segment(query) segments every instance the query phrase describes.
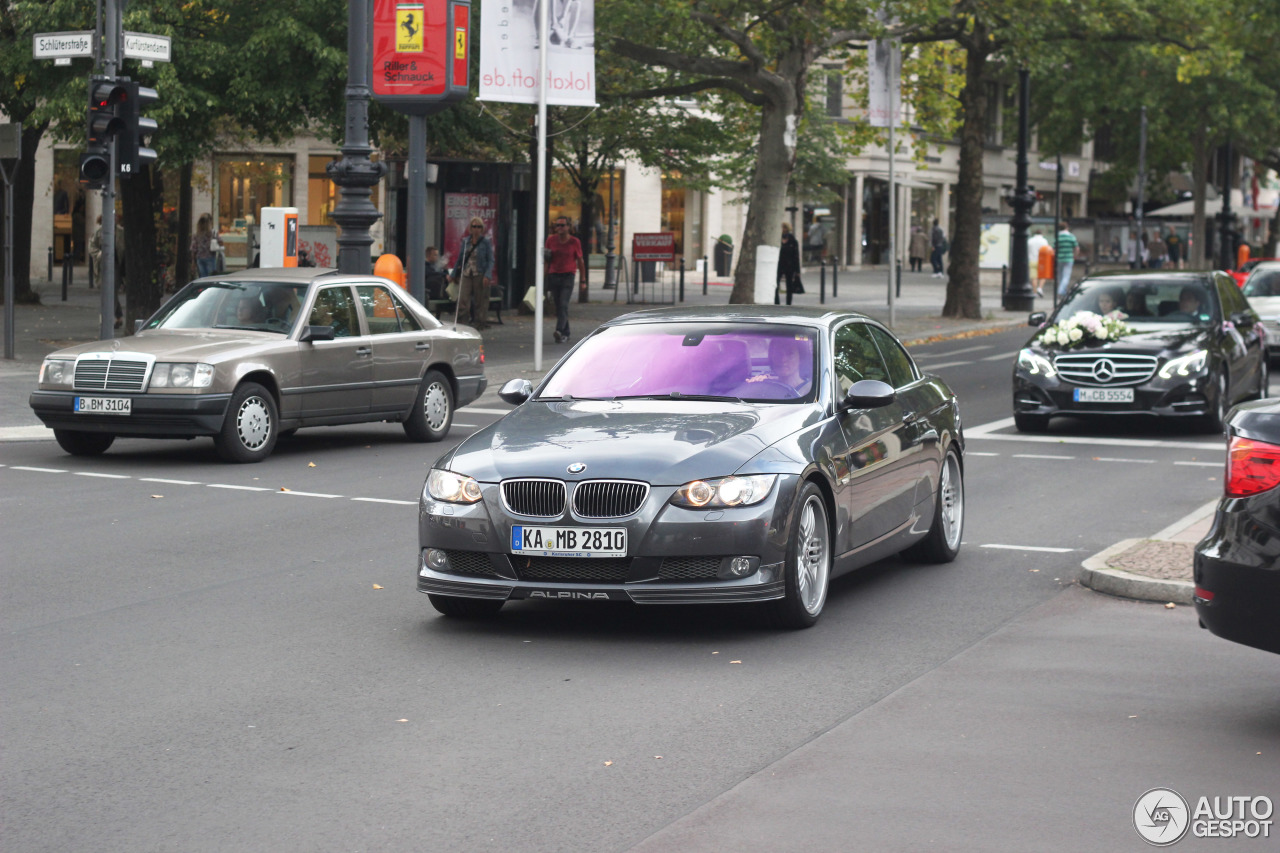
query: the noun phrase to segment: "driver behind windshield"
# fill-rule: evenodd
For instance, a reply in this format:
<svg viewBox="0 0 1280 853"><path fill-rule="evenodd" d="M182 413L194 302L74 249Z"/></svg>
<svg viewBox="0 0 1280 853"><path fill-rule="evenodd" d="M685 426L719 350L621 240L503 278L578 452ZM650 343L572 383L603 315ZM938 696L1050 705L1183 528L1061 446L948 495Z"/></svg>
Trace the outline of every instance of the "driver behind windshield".
<svg viewBox="0 0 1280 853"><path fill-rule="evenodd" d="M237 324L243 326L254 326L262 324L266 319L266 310L255 296L246 296L239 298L237 305Z"/></svg>
<svg viewBox="0 0 1280 853"><path fill-rule="evenodd" d="M286 286L277 286L267 291L264 295L267 304L268 316L268 321L275 321L286 326L290 326L301 306L294 288Z"/></svg>

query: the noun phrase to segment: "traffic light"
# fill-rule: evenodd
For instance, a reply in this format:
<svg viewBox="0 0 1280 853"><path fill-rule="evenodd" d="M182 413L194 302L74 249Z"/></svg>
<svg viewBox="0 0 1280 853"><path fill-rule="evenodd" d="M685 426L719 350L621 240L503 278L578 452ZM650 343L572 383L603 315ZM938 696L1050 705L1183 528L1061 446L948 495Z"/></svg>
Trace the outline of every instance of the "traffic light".
<svg viewBox="0 0 1280 853"><path fill-rule="evenodd" d="M114 138L124 129L124 123L120 114L122 103L127 99L128 91L124 83L111 78L93 77L89 82L86 132L87 136L86 153L80 157L80 179L91 188L101 188L110 178L110 147Z"/></svg>
<svg viewBox="0 0 1280 853"><path fill-rule="evenodd" d="M144 167L157 159L156 151L145 145L145 138L151 136L159 128L155 120L141 115L141 110L148 105L158 101L158 93L153 89L128 80L123 82L126 92L119 113L124 123L116 138L117 170L122 179L130 177Z"/></svg>

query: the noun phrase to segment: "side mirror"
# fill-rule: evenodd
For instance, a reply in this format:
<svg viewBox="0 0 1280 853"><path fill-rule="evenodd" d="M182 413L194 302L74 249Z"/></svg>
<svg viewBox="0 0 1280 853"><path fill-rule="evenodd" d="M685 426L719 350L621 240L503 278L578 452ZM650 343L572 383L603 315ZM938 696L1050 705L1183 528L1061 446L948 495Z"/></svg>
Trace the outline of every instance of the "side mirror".
<svg viewBox="0 0 1280 853"><path fill-rule="evenodd" d="M516 406L523 404L532 396L533 390L532 383L526 379L518 378L507 381L499 392L499 396L503 401Z"/></svg>
<svg viewBox="0 0 1280 853"><path fill-rule="evenodd" d="M334 340L334 330L332 326L307 325L298 339L302 342L308 342Z"/></svg>
<svg viewBox="0 0 1280 853"><path fill-rule="evenodd" d="M1037 327L1041 326L1046 322L1047 318L1046 312L1034 312L1029 315L1027 324L1030 326Z"/></svg>
<svg viewBox="0 0 1280 853"><path fill-rule="evenodd" d="M851 386L841 403L841 409L856 409L877 408L885 406L893 402L896 398L896 390L887 383L877 380L860 380Z"/></svg>

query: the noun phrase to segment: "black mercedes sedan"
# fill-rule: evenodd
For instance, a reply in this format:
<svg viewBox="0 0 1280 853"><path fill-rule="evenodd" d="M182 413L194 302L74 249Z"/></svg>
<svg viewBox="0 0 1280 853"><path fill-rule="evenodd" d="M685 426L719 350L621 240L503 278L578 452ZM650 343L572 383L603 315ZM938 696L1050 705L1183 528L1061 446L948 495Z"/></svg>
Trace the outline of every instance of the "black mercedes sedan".
<svg viewBox="0 0 1280 853"><path fill-rule="evenodd" d="M939 378L923 374L888 329L863 315L762 306L652 309L619 317L580 341L537 386L513 379L500 395L518 408L436 460L420 499L418 589L446 616L481 616L497 612L507 600L540 599L674 604L763 602L774 625L805 628L820 619L831 578L900 551L924 561L951 562L960 548L963 520L963 438L957 398Z"/></svg>
<svg viewBox="0 0 1280 853"><path fill-rule="evenodd" d="M1268 387L1267 330L1231 278L1220 272L1178 272L1174 271L1090 276L1078 283L1054 314L1034 313L1028 323L1040 328L1018 354L1013 375L1013 406L1016 429L1029 432L1043 431L1053 416L1104 417L1144 415L1193 419L1210 432L1221 432L1231 406L1244 399L1266 396Z"/></svg>
<svg viewBox="0 0 1280 853"><path fill-rule="evenodd" d="M1228 453L1224 492L1208 534L1196 545L1194 560L1194 601L1201 625L1219 637L1280 654L1280 405L1274 401L1244 403L1231 413L1227 431Z"/></svg>

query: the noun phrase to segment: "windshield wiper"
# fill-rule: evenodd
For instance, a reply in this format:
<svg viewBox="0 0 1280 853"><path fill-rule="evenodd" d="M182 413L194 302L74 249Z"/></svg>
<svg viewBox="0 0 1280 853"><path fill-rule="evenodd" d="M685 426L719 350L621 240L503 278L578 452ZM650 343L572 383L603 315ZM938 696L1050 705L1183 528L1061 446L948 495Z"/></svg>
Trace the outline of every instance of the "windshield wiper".
<svg viewBox="0 0 1280 853"><path fill-rule="evenodd" d="M609 398L615 400L634 400L638 399L663 400L710 401L717 402L735 402L740 403L744 402L742 398L736 396L701 394L687 394L680 392L671 392L667 394L632 395Z"/></svg>

